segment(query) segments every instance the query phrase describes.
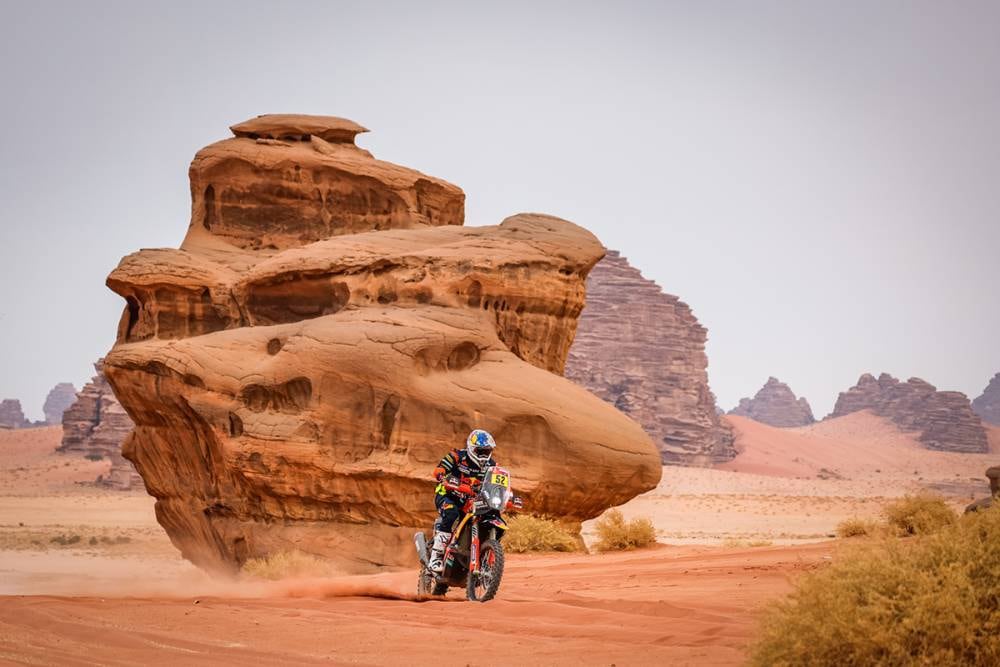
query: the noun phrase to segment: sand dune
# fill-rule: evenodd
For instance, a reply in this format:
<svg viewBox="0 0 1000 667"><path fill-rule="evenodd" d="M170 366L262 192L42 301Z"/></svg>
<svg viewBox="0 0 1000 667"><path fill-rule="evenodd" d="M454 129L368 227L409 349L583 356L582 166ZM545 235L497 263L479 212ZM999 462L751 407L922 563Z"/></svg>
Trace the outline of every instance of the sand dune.
<svg viewBox="0 0 1000 667"><path fill-rule="evenodd" d="M724 470L782 477L843 477L851 479L878 477L901 474L916 477L936 477L943 473L980 476L996 457L990 454L961 454L929 450L919 443L912 434L903 433L890 422L867 411L862 411L804 427L784 429L772 427L746 418L727 416L736 433L736 447L740 453L734 460L717 467Z"/></svg>
<svg viewBox="0 0 1000 667"><path fill-rule="evenodd" d="M27 495L49 492L63 492L72 488L75 482L92 482L110 469L110 461L91 461L78 456L65 456L54 452L60 443L63 431L61 425L37 428L8 430L0 430L0 478L3 482L1 491L5 495Z"/></svg>

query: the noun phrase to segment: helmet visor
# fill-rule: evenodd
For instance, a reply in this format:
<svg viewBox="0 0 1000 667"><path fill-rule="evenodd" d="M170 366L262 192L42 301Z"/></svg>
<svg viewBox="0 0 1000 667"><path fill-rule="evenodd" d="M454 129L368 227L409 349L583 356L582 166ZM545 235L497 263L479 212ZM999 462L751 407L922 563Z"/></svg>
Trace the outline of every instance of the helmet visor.
<svg viewBox="0 0 1000 667"><path fill-rule="evenodd" d="M489 446L473 446L473 452L476 457L482 459L486 459L490 457L492 453L493 448Z"/></svg>

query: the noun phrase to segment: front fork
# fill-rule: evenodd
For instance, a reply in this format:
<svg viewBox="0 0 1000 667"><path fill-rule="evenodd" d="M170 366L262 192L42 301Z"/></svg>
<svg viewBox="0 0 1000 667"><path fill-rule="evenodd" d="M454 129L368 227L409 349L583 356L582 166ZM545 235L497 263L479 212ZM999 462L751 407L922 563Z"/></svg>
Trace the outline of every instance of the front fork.
<svg viewBox="0 0 1000 667"><path fill-rule="evenodd" d="M469 572L472 573L476 573L479 568L479 560L478 556L479 550L479 527L478 520L472 524L471 528Z"/></svg>

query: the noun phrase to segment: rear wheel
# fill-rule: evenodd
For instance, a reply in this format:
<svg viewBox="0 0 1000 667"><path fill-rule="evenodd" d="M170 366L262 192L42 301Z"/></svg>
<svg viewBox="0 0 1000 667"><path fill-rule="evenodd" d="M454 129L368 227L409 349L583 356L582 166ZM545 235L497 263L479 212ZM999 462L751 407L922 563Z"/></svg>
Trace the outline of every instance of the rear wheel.
<svg viewBox="0 0 1000 667"><path fill-rule="evenodd" d="M469 573L467 581L467 600L485 602L493 599L498 591L503 574L504 566L504 555L503 548L497 540L491 539L480 544L479 566L476 573Z"/></svg>

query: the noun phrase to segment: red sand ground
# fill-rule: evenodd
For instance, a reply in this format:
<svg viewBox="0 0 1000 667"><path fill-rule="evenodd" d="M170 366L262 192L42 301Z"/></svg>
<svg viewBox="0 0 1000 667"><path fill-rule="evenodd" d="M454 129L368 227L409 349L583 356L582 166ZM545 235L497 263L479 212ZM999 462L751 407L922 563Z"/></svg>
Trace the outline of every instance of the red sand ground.
<svg viewBox="0 0 1000 667"><path fill-rule="evenodd" d="M622 507L624 513L652 517L661 541L685 544L623 554L511 556L499 599L484 605L465 603L458 591L444 601L415 601L413 571L362 577L256 583L213 582L179 557L153 519L151 498L140 492L111 492L87 485L106 465L54 454L59 429L0 433L0 594L0 664L182 664L498 664L551 665L739 664L744 661L759 606L788 592L796 576L831 560L839 543L824 538L846 516L875 516L887 500L925 487L942 491L958 506L985 490L984 468L1000 463L1000 429L990 430L997 448L992 455L961 455L927 451L885 421L860 413L802 429L776 429L733 417L742 453L722 470L665 467L662 485ZM81 535L75 545L59 546L52 537ZM103 538L129 538L106 544Z"/></svg>
<svg viewBox="0 0 1000 667"><path fill-rule="evenodd" d="M413 589L413 573L400 573L352 580L274 584L265 598L121 598L26 596L0 598L0 658L10 661L51 665L301 664L460 664L589 665L740 664L753 628L753 609L790 589L789 577L829 560L835 547L829 544L742 550L680 547L601 556L512 556L499 599L486 604L465 603L458 595L445 601L422 602L384 597L407 597ZM355 595L366 587L374 598Z"/></svg>

